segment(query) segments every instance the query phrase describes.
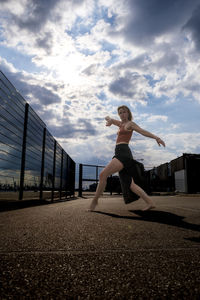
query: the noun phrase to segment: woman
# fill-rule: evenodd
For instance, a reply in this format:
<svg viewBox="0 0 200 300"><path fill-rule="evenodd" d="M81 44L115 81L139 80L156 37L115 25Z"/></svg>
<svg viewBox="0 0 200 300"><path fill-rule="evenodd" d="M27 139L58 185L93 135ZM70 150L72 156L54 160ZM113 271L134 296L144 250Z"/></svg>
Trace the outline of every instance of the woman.
<svg viewBox="0 0 200 300"><path fill-rule="evenodd" d="M90 207L89 211L93 211L98 204L98 200L100 196L103 192L106 186L107 178L111 175L122 170L126 171L129 176L130 180L130 190L136 194L144 200L147 204L143 211L149 210L155 207L154 203L151 199L146 193L139 185L135 183L134 178L134 161L132 156L131 151L128 145L134 131L138 132L144 136L149 137L155 139L159 146L162 145L165 147L165 144L163 140L151 133L141 128L134 122L132 122L132 116L131 112L127 106L123 105L123 106L118 107L118 114L121 120L121 121L113 119L108 116L106 118L106 126L117 125L119 129L117 136L115 151L115 155L109 164L102 171L99 176L99 182L97 187L96 192Z"/></svg>

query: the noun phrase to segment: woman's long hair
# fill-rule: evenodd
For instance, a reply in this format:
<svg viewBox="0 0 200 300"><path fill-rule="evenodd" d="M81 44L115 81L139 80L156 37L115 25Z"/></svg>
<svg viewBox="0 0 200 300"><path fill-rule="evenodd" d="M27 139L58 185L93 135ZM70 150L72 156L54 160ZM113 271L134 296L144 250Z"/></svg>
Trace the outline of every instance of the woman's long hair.
<svg viewBox="0 0 200 300"><path fill-rule="evenodd" d="M125 105L121 105L123 106L119 106L117 110L119 115L119 110L122 109L126 109L128 113L128 120L131 121L132 121L133 117L131 112L129 108Z"/></svg>

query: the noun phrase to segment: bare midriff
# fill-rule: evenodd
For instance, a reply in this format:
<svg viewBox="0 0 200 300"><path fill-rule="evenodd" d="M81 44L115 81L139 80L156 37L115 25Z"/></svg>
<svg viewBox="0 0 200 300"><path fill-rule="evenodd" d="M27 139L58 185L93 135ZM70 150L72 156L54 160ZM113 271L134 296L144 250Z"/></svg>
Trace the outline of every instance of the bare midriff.
<svg viewBox="0 0 200 300"><path fill-rule="evenodd" d="M116 141L116 145L125 144L129 145L128 144L130 143L123 142L119 142L117 143Z"/></svg>

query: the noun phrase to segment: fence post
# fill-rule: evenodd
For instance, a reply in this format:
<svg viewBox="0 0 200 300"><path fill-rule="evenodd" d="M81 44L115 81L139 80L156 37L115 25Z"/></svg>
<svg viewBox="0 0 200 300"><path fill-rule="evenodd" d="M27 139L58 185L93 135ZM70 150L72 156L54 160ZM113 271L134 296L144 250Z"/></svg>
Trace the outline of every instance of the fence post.
<svg viewBox="0 0 200 300"><path fill-rule="evenodd" d="M44 166L45 152L46 136L46 128L44 128L43 131L43 139L42 154L41 169L41 173L40 188L40 200L42 200L43 196L43 190L44 174Z"/></svg>
<svg viewBox="0 0 200 300"><path fill-rule="evenodd" d="M98 182L98 166L96 166L96 185Z"/></svg>
<svg viewBox="0 0 200 300"><path fill-rule="evenodd" d="M75 185L76 171L76 164L73 160L73 197L75 194Z"/></svg>
<svg viewBox="0 0 200 300"><path fill-rule="evenodd" d="M27 102L25 105L24 126L23 137L22 149L21 162L20 182L19 199L20 200L22 200L23 196L24 183L25 165L26 146L27 132L28 114L29 109L29 105Z"/></svg>
<svg viewBox="0 0 200 300"><path fill-rule="evenodd" d="M54 197L55 183L55 177L56 163L56 143L57 143L55 139L54 144L54 152L53 167L53 174L52 187L52 191L51 200L53 203Z"/></svg>
<svg viewBox="0 0 200 300"><path fill-rule="evenodd" d="M63 154L64 150L62 148L61 157L61 166L60 181L60 200L62 196L62 187L63 173Z"/></svg>
<svg viewBox="0 0 200 300"><path fill-rule="evenodd" d="M188 156L183 154L184 164L185 164L186 176L186 182L185 183L186 187L185 191L186 189L186 193L189 193L189 187L188 189L189 185L189 175L188 177L189 169L189 161Z"/></svg>
<svg viewBox="0 0 200 300"><path fill-rule="evenodd" d="M111 174L110 177L110 182L111 180L110 189L110 195L112 195L113 182L113 178Z"/></svg>
<svg viewBox="0 0 200 300"><path fill-rule="evenodd" d="M70 166L69 159L70 159L68 154L67 154L66 169L66 182L65 189L66 195L67 195L70 189L70 183L69 180L70 182L69 167Z"/></svg>
<svg viewBox="0 0 200 300"><path fill-rule="evenodd" d="M81 197L82 197L82 177L83 165L81 164L79 164L79 192L78 196Z"/></svg>

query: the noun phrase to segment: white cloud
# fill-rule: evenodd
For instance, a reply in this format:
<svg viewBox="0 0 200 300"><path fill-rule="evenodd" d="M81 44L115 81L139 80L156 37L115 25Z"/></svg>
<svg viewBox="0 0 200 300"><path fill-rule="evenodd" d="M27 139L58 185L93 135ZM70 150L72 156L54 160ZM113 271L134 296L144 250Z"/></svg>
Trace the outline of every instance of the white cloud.
<svg viewBox="0 0 200 300"><path fill-rule="evenodd" d="M147 122L154 122L159 120L165 122L167 122L168 118L167 116L161 115L150 115L149 117L148 115Z"/></svg>
<svg viewBox="0 0 200 300"><path fill-rule="evenodd" d="M156 129L167 138L167 149L154 149L155 145L154 141L141 138L134 145L135 150L144 157L146 163L154 165L173 159L172 155L178 155L184 152L198 150L197 137L192 131L182 135L179 131L184 125L180 120L172 119L172 113L180 95L187 101L194 100L199 104L200 78L199 68L200 62L197 37L198 29L197 23L198 1L174 1L174 9L169 2L151 1L147 6L147 1L95 0L53 1L18 1L10 0L1 3L0 13L1 33L1 43L10 54L13 50L24 55L28 61L36 67L35 73L29 72L27 67L25 72L12 57L2 52L1 66L6 75L37 112L50 128L52 132L70 152L72 157L79 161L90 161L90 153L100 161L108 161L113 154L114 137L116 132L114 127L108 130L104 126L104 116L110 114L117 118L116 108L123 102L136 112L136 122L148 129ZM192 147L187 140L189 134L193 141ZM174 143L177 136L179 143ZM149 4L152 10L146 9Z"/></svg>

